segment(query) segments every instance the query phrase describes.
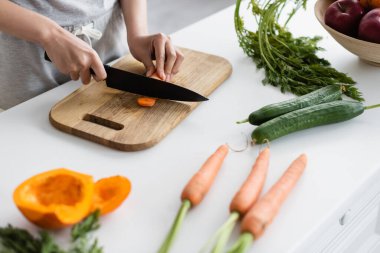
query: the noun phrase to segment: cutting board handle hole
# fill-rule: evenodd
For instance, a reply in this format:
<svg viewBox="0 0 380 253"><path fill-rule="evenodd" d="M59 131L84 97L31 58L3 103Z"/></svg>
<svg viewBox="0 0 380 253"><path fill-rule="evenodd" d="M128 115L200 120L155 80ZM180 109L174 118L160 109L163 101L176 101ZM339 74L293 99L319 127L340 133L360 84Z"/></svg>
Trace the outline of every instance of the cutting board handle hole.
<svg viewBox="0 0 380 253"><path fill-rule="evenodd" d="M103 126L118 131L123 129L124 127L125 126L121 124L101 117L90 114L86 114L83 118L84 121L86 121Z"/></svg>

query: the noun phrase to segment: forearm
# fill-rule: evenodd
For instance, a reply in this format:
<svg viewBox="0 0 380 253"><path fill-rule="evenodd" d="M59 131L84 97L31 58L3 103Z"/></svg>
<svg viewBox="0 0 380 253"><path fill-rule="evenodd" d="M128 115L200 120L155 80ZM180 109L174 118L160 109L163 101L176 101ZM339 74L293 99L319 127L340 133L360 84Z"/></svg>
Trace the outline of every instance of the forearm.
<svg viewBox="0 0 380 253"><path fill-rule="evenodd" d="M147 20L147 5L146 0L120 0L125 22L127 27L127 31L128 41L132 39L137 36L148 35Z"/></svg>
<svg viewBox="0 0 380 253"><path fill-rule="evenodd" d="M52 33L59 33L62 28L57 24L53 21L48 18L19 6L7 0L0 0L0 31L9 34L18 38L36 43L43 45L49 38Z"/></svg>

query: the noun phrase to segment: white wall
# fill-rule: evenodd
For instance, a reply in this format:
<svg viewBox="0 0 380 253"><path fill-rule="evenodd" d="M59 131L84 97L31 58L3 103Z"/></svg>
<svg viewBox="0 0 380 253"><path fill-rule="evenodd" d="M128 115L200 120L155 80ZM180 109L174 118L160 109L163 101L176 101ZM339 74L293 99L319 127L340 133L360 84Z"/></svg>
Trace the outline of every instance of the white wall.
<svg viewBox="0 0 380 253"><path fill-rule="evenodd" d="M152 33L162 32L168 34L172 33L184 27L210 15L235 3L235 0L147 0L148 6L148 17L149 31Z"/></svg>

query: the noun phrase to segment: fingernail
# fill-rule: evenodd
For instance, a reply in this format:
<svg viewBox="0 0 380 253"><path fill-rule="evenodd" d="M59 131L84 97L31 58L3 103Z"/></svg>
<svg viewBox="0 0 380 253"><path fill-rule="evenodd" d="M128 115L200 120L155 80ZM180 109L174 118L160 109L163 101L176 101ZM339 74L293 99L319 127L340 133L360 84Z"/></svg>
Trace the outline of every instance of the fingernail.
<svg viewBox="0 0 380 253"><path fill-rule="evenodd" d="M167 74L166 77L166 81L170 82L172 77L172 75L171 74Z"/></svg>

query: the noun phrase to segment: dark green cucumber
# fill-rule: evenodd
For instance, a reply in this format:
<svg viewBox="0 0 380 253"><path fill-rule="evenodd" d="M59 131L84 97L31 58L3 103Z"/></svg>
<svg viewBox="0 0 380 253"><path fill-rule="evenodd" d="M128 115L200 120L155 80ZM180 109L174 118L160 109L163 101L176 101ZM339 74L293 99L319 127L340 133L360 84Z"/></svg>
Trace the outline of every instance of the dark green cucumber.
<svg viewBox="0 0 380 253"><path fill-rule="evenodd" d="M343 93L343 85L329 85L302 96L296 98L273 104L267 105L255 111L250 114L248 120L237 122L240 123L248 122L253 125L259 125L267 121L284 114L289 112L307 107L314 105L333 101L340 100Z"/></svg>
<svg viewBox="0 0 380 253"><path fill-rule="evenodd" d="M353 118L363 113L365 109L369 109L372 107L364 107L362 103L350 101L341 100L321 104L308 107L285 114L268 121L255 128L251 136L254 143L261 144L267 141L271 141L294 132L318 126L330 124L345 121Z"/></svg>

